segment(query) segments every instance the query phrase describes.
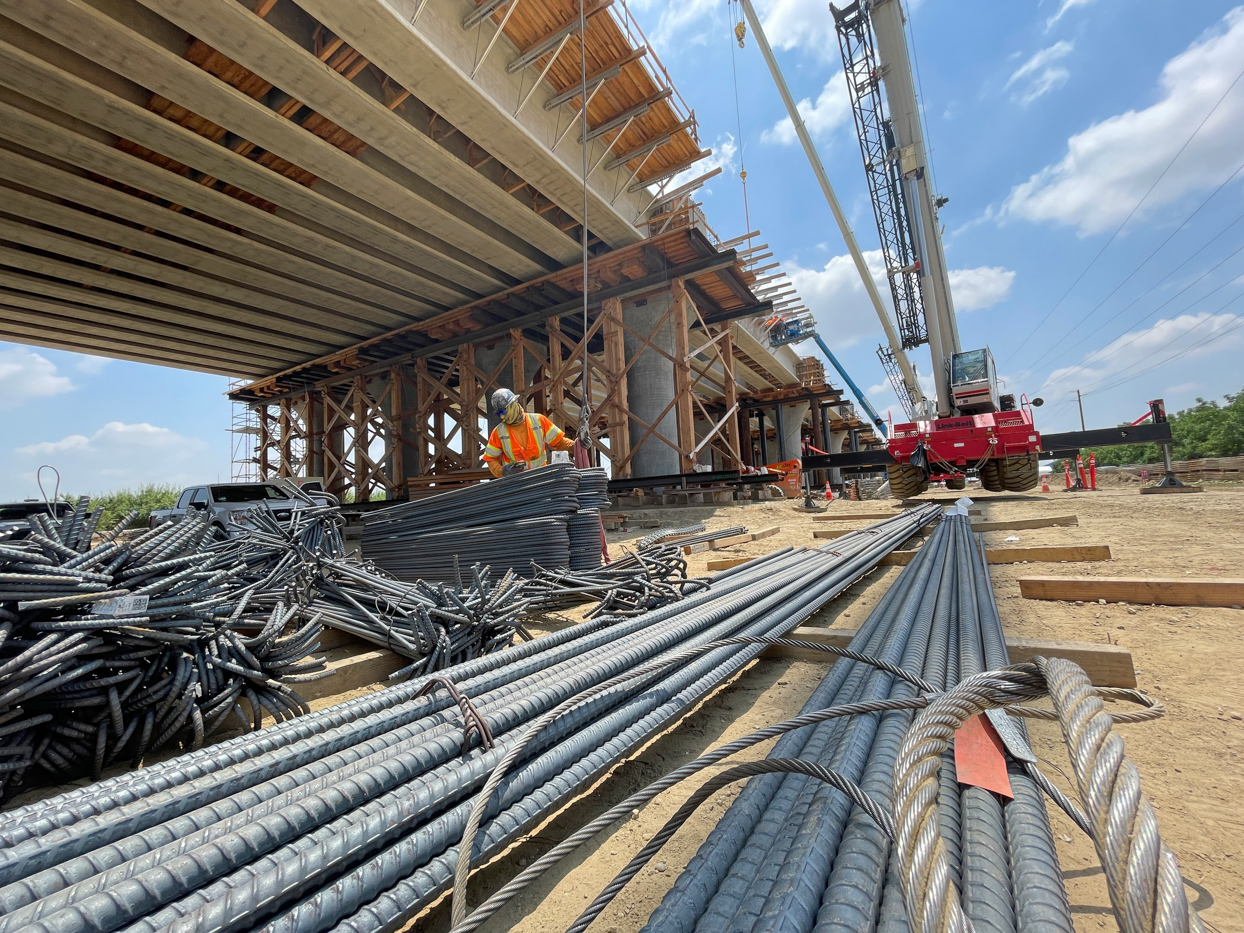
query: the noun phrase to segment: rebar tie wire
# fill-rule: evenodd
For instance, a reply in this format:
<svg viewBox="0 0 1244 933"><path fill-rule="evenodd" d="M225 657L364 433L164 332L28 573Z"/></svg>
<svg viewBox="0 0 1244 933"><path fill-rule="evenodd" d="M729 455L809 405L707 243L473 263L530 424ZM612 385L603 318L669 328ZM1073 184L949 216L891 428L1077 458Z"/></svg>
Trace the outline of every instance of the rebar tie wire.
<svg viewBox="0 0 1244 933"><path fill-rule="evenodd" d="M464 731L461 751L463 755L471 748L471 737L473 733L479 736L481 745L486 749L491 750L495 748L495 741L487 722L468 697L460 691L454 682L444 675L437 674L431 676L428 682L415 693L415 698L433 693L437 686L443 686L459 706L464 718Z"/></svg>

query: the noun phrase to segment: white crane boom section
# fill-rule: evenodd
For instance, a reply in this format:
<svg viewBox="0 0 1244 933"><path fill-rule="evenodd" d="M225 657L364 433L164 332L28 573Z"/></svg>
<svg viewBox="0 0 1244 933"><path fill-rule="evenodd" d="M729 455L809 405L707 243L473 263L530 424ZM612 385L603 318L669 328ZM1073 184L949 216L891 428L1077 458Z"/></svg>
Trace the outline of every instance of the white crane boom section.
<svg viewBox="0 0 1244 933"><path fill-rule="evenodd" d="M865 7L875 36L880 75L900 160L907 205L921 265L919 278L936 388L938 417L952 414L954 404L950 384L950 365L953 355L961 349L935 202L928 170L928 159L905 32L901 0L874 0Z"/></svg>
<svg viewBox="0 0 1244 933"><path fill-rule="evenodd" d="M740 0L744 13L782 99L804 151L828 203L885 333L913 402L919 408L926 399L902 345L898 332L887 312L847 219L841 207L808 131L800 114L750 0ZM943 397L939 385L939 397Z"/></svg>

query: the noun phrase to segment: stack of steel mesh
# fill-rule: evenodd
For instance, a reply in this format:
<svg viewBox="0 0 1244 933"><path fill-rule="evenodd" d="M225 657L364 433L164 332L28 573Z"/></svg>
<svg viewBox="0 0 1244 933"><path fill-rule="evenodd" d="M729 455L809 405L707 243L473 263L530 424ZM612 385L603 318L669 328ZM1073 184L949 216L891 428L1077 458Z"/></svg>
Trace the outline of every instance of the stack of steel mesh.
<svg viewBox="0 0 1244 933"><path fill-rule="evenodd" d="M45 930L186 930L387 931L401 929L448 888L476 794L494 768L512 753L513 765L494 791L480 796L482 829L473 847L481 861L497 854L554 813L758 656L763 645L722 639L785 634L800 624L938 512L914 509L871 530L835 541L833 550L785 550L720 577L712 589L633 619L596 619L446 670L462 700L439 691L435 674L0 816L0 933L36 925ZM536 742L524 743L527 727L546 713L555 717Z"/></svg>
<svg viewBox="0 0 1244 933"><path fill-rule="evenodd" d="M757 931L908 930L901 883L886 834L864 810L830 785L801 774L769 774L751 779L644 927L650 933L705 930ZM1072 931L1073 927L1042 796L1029 775L1012 760L1009 777L1014 799L956 782L953 754L946 753L941 770L941 833L965 910L976 930ZM982 553L965 515L947 517L896 581L851 642L851 649L919 674L938 691L972 675L1009 663ZM783 735L770 753L770 759L800 759L827 767L855 782L884 808L891 806L896 755L913 717L912 710L896 710L836 719ZM846 704L917 696L913 684L858 661L838 660L804 707L805 713Z"/></svg>

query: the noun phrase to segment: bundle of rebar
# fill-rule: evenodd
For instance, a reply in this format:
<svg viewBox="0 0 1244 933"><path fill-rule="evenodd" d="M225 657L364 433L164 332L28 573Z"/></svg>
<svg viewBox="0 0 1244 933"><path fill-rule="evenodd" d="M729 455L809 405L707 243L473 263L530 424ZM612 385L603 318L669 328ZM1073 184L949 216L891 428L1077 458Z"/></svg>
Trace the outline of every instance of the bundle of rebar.
<svg viewBox="0 0 1244 933"><path fill-rule="evenodd" d="M323 509L309 509L284 529L269 515L255 513L237 539L216 541L207 522L194 513L182 523L163 525L124 542L119 534L128 520L90 546L100 513L84 498L60 520L36 514L29 536L0 546L0 794L10 794L33 772L61 780L87 773L98 777L102 769L120 760L133 763L177 740L195 749L215 732L227 727L257 728L264 712L280 721L308 710L292 685L325 675L323 660L310 658L322 626L314 617L296 618L296 577L305 567L304 556L328 544L340 549L336 528Z"/></svg>
<svg viewBox="0 0 1244 933"><path fill-rule="evenodd" d="M489 568L476 565L458 574L466 582L430 584L421 580L413 584L401 582L373 567L358 561L337 558L320 560L320 576L314 596L299 611L307 618L319 618L326 624L396 652L415 662L391 675L391 679L437 671L512 645L515 632L522 632L522 619L531 600L524 591L524 582L508 572L495 584Z"/></svg>
<svg viewBox="0 0 1244 933"><path fill-rule="evenodd" d="M608 492L608 476L604 468L595 467L579 469L580 479L577 497L580 509L604 509L608 507L611 501Z"/></svg>
<svg viewBox="0 0 1244 933"><path fill-rule="evenodd" d="M513 572L530 577L532 563L554 567L568 567L571 560L566 517L544 517L500 522L483 526L446 530L423 535L363 539L363 556L402 581L439 581L456 582L461 574L477 563L489 566L497 573Z"/></svg>
<svg viewBox="0 0 1244 933"><path fill-rule="evenodd" d="M450 886L463 831L479 823L470 847L478 860L496 854L569 801L758 655L763 647L746 639L790 632L938 513L933 507L914 510L834 542L834 549L786 549L718 577L712 589L630 619L600 617L319 712L0 815L0 933L37 925L43 931L163 930L398 931ZM511 767L479 796L487 777L507 758Z"/></svg>
<svg viewBox="0 0 1244 933"><path fill-rule="evenodd" d="M581 473L571 464L551 464L539 469L520 472L498 479L455 489L436 495L399 504L364 514L363 543L365 553L371 543L399 541L436 532L486 526L532 518L565 517L580 508L577 496Z"/></svg>
<svg viewBox="0 0 1244 933"><path fill-rule="evenodd" d="M532 612L554 610L578 603L593 601L597 603L586 615L590 618L601 614L622 617L637 615L682 599L711 585L710 578L687 578L687 562L680 549L673 545L655 544L626 553L606 566L587 571L562 571L540 568L525 589Z"/></svg>
<svg viewBox="0 0 1244 933"><path fill-rule="evenodd" d="M908 930L900 875L887 835L873 816L841 790L805 773L774 773L751 779L646 924L644 931L747 930L757 931ZM958 782L952 753L943 754L940 779L941 834L965 912L977 930L1073 931L1073 925L1041 792L1031 777L1012 760L1009 777L1014 799ZM974 539L966 516L948 516L901 574L852 640L849 648L919 675L933 691L942 691L975 674L1009 663L981 545ZM885 811L893 800L896 753L913 719L912 709L870 712L789 732L780 738L768 758L800 761L827 769L855 783ZM856 660L839 660L805 705L804 714L848 704L916 697L920 691L909 681Z"/></svg>
<svg viewBox="0 0 1244 933"><path fill-rule="evenodd" d="M581 509L567 518L567 530L569 549L568 566L571 571L592 571L602 564L601 525L600 512L596 509Z"/></svg>

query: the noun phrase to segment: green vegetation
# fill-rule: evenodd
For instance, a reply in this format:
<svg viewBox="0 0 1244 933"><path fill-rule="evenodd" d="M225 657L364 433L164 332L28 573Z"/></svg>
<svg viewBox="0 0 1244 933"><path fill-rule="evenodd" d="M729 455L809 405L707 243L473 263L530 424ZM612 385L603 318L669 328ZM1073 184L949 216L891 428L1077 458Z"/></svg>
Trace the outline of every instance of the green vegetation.
<svg viewBox="0 0 1244 933"><path fill-rule="evenodd" d="M1244 455L1244 388L1238 393L1224 395L1225 404L1198 398L1194 406L1169 416L1173 438L1172 455L1173 460L1190 460ZM1138 444L1102 448L1094 451L1099 466L1111 465L1152 464L1160 462L1163 455L1158 444ZM1054 468L1056 472L1063 469L1063 461L1055 461ZM1087 459L1088 451L1084 450L1082 455Z"/></svg>
<svg viewBox="0 0 1244 933"><path fill-rule="evenodd" d="M182 489L171 485L148 484L136 490L121 490L106 494L91 497L91 508L103 506L103 514L97 527L99 531L111 530L131 510L138 509L139 513L127 527L132 528L146 528L150 511L174 507ZM71 501L76 502L76 496L66 496Z"/></svg>

